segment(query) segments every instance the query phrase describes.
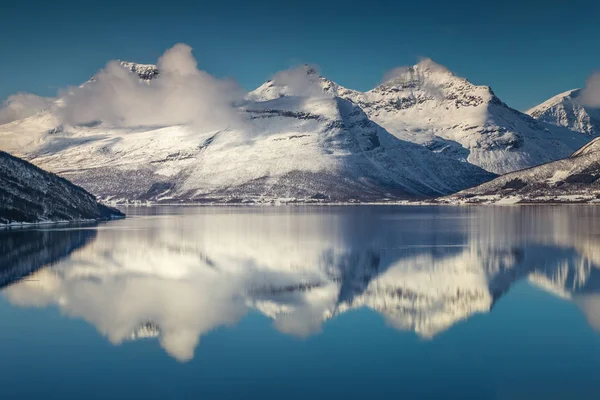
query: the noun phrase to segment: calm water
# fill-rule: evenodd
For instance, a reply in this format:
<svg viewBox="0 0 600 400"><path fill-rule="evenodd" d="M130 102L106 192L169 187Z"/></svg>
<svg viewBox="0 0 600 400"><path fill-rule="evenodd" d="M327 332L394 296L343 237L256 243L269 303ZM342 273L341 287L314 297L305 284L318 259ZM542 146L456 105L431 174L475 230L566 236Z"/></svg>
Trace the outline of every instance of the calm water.
<svg viewBox="0 0 600 400"><path fill-rule="evenodd" d="M600 399L600 207L357 207L239 208L170 207L127 209L129 218L99 226L0 232L0 394L2 399L305 399L362 398Z"/></svg>

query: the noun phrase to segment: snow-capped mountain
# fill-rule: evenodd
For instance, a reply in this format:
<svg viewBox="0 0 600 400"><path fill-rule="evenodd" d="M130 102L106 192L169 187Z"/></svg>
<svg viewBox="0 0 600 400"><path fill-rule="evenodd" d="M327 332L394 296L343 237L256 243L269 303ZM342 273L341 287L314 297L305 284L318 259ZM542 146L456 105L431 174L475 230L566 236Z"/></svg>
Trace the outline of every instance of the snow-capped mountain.
<svg viewBox="0 0 600 400"><path fill-rule="evenodd" d="M423 145L432 150L462 161L466 161L494 173L501 174L533 166L566 157L589 140L586 136L566 129L539 122L524 114L507 106L486 86L476 86L429 59L425 59L412 67L396 70L388 80L370 91L364 93L344 88L329 80L319 76L314 68L305 67L310 81L320 86L323 91L350 100L361 107L369 118L400 139ZM300 91L306 90L304 86L294 85L281 86L276 77L249 94L250 98L266 100Z"/></svg>
<svg viewBox="0 0 600 400"><path fill-rule="evenodd" d="M575 89L557 95L551 98L537 106L527 111L527 114L540 121L551 124L568 128L574 131L582 133L594 137L600 135L600 109L582 105L579 99L581 93L581 89Z"/></svg>
<svg viewBox="0 0 600 400"><path fill-rule="evenodd" d="M0 147L19 149L19 153L39 166L64 176L105 200L125 201L142 200L173 202L260 202L277 200L294 201L374 201L430 197L454 192L491 179L493 175L477 167L431 151L413 143L398 139L370 120L357 104L333 95L325 95L321 92L286 96L270 100L264 99L245 100L234 109L238 124L221 130L203 130L187 125L118 127L98 121L90 124L57 126L52 112L41 113L29 118L0 127ZM144 79L157 73L151 66L120 63Z"/></svg>
<svg viewBox="0 0 600 400"><path fill-rule="evenodd" d="M0 226L8 224L68 221L79 221L102 220L122 216L122 212L102 205L97 202L94 196L63 178L47 172L27 162L0 151Z"/></svg>
<svg viewBox="0 0 600 400"><path fill-rule="evenodd" d="M485 182L494 176L486 171L501 173L517 170L565 157L590 140L589 136L540 122L503 104L488 87L474 85L430 60L396 72L383 84L365 93L347 89L321 76L310 66L275 74L274 78L242 98L233 101L220 93L231 88L195 68L195 60L189 60L193 70L165 64L170 49L156 66L126 62L111 63L91 80L74 91L79 97L70 94L33 116L0 126L0 148L11 151L43 168L64 176L105 200L182 202L375 201L422 198L448 194ZM195 102L201 88L208 88L208 112L199 119L201 123L180 123L172 115L192 105L185 116L195 115ZM165 112L167 99L189 99ZM221 123L215 127L201 125L214 117ZM111 105L96 102L98 98L111 98ZM137 76L138 81L130 81L128 73ZM132 109L136 111L125 116L121 111Z"/></svg>
<svg viewBox="0 0 600 400"><path fill-rule="evenodd" d="M598 202L600 197L600 139L597 138L577 151L571 157L528 169L507 174L478 186L441 199L442 202L477 203L512 203L581 202Z"/></svg>
<svg viewBox="0 0 600 400"><path fill-rule="evenodd" d="M84 137L98 137L97 130L102 129L103 137L50 154L41 154L33 159L37 164L53 170L105 198L161 201L270 201L274 199L346 201L354 199L364 201L435 196L489 180L492 176L479 168L438 155L412 143L399 140L369 120L358 106L339 98L312 98L286 97L281 99L246 104L240 111L247 123L244 128L196 133L183 126L165 128L123 131L98 128L88 130ZM51 137L50 148L58 140L69 134L64 132Z"/></svg>

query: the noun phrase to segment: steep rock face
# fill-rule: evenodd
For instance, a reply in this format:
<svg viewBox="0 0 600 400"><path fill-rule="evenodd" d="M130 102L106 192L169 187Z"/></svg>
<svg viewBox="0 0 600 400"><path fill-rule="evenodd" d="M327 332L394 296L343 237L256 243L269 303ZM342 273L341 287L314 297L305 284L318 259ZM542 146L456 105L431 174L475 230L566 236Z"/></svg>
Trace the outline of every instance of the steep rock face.
<svg viewBox="0 0 600 400"><path fill-rule="evenodd" d="M158 69L155 65L149 64L140 64L133 62L119 61L120 65L132 72L138 75L141 80L148 82L159 77L160 73Z"/></svg>
<svg viewBox="0 0 600 400"><path fill-rule="evenodd" d="M559 126L594 137L600 135L600 109L582 105L579 99L581 89L573 89L555 96L526 112L537 120L554 125Z"/></svg>
<svg viewBox="0 0 600 400"><path fill-rule="evenodd" d="M97 203L95 197L81 188L51 173L46 172L27 162L0 151L0 224L23 223L31 223L63 221L102 220L123 215L119 211Z"/></svg>
<svg viewBox="0 0 600 400"><path fill-rule="evenodd" d="M536 167L504 175L481 185L441 199L442 202L476 203L485 203L508 202L514 203L531 202L597 202L600 198L600 142L598 138L594 140L576 152L570 157Z"/></svg>

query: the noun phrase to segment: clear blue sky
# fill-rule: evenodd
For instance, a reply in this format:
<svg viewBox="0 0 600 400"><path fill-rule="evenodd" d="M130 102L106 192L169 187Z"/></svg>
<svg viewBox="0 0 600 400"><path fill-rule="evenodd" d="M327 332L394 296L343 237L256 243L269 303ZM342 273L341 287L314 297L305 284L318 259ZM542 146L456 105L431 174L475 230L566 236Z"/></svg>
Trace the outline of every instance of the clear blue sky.
<svg viewBox="0 0 600 400"><path fill-rule="evenodd" d="M192 46L201 68L219 77L233 77L247 89L253 89L277 71L304 62L320 65L322 74L349 88L366 90L377 84L386 71L397 66L414 64L420 56L430 57L477 84L489 84L503 101L518 109L526 109L559 92L583 85L587 76L595 69L600 69L600 0L542 1L521 0L487 1L361 1L239 1L235 0L215 2L143 1L44 1L18 1L0 10L0 100L17 91L27 91L42 95L55 95L57 89L85 81L110 59L121 59L151 63L167 48L178 42L184 42Z"/></svg>

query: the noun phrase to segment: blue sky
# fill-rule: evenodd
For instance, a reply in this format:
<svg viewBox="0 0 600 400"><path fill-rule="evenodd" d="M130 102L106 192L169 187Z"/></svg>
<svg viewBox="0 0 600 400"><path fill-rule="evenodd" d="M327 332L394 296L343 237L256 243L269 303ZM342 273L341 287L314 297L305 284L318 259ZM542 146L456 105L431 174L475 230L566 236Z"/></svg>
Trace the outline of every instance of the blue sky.
<svg viewBox="0 0 600 400"><path fill-rule="evenodd" d="M279 70L305 62L319 65L323 75L347 87L366 90L378 84L385 72L395 67L413 64L422 56L430 57L477 84L489 84L503 101L516 108L526 109L559 92L584 85L586 79L593 70L600 69L600 24L600 0L547 1L507 0L500 2L470 1L369 1L266 1L186 2L149 0L140 2L31 1L5 6L0 13L0 50L2 57L0 80L0 100L20 90L43 95L55 95L58 89L85 81L111 58L153 63L167 48L180 41L192 46L201 68L219 77L232 77L250 91Z"/></svg>

